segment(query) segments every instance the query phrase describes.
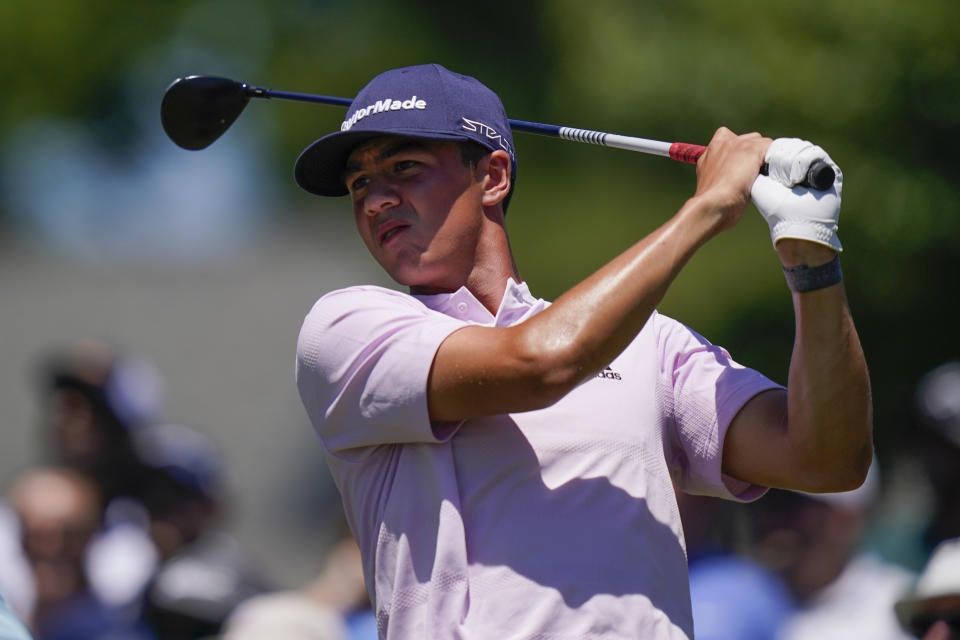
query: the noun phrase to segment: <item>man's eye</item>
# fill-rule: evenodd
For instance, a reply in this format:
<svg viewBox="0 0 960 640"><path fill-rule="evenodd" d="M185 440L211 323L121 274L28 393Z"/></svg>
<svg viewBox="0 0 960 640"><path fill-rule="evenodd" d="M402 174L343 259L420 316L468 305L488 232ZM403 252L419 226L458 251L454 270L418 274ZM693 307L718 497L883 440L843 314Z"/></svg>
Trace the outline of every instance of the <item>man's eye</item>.
<svg viewBox="0 0 960 640"><path fill-rule="evenodd" d="M400 160L394 164L394 172L402 172L409 169L415 167L418 163L413 160Z"/></svg>
<svg viewBox="0 0 960 640"><path fill-rule="evenodd" d="M350 184L350 190L355 192L361 189L366 186L369 182L369 178L365 177L359 177L353 180Z"/></svg>

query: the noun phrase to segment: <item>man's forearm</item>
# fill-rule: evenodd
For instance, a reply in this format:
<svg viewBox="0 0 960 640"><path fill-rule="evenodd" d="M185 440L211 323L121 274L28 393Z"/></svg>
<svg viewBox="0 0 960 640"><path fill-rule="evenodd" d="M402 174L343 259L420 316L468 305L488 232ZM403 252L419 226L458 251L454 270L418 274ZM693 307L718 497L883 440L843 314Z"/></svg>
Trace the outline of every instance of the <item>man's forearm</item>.
<svg viewBox="0 0 960 640"><path fill-rule="evenodd" d="M859 486L872 457L872 410L869 377L861 345L850 313L842 282L822 289L793 294L796 330L788 382L788 427L791 440L809 462L813 484L833 491ZM776 247L784 267L803 265L812 267L829 262L836 254L825 246L797 240L781 240Z"/></svg>

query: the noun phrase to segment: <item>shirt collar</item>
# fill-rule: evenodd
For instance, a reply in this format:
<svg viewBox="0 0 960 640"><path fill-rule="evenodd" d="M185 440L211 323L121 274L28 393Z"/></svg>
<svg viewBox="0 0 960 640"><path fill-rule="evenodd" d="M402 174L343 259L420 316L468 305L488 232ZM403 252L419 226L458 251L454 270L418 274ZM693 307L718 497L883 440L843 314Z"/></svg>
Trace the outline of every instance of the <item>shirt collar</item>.
<svg viewBox="0 0 960 640"><path fill-rule="evenodd" d="M452 293L413 296L429 308L449 316L471 323L492 326L510 326L518 323L546 308L548 303L531 295L527 283L518 283L509 277L496 316L492 315L474 296L465 286Z"/></svg>

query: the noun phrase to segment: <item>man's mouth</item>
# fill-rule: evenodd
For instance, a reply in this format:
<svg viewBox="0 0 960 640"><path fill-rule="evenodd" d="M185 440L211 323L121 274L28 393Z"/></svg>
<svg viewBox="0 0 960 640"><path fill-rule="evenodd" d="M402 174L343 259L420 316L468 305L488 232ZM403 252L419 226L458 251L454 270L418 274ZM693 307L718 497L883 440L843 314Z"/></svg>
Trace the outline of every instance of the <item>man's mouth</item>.
<svg viewBox="0 0 960 640"><path fill-rule="evenodd" d="M410 226L409 224L400 220L389 220L380 224L377 228L377 237L379 246L383 246L394 237Z"/></svg>

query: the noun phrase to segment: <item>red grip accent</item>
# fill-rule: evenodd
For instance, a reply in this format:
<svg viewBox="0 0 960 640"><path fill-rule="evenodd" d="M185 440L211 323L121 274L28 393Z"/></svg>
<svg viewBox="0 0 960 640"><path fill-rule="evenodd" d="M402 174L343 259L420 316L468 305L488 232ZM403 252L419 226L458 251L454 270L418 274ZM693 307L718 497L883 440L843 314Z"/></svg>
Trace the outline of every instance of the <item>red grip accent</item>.
<svg viewBox="0 0 960 640"><path fill-rule="evenodd" d="M670 157L674 160L687 163L696 164L697 160L706 150L706 146L678 142L674 142L670 147L669 152Z"/></svg>

